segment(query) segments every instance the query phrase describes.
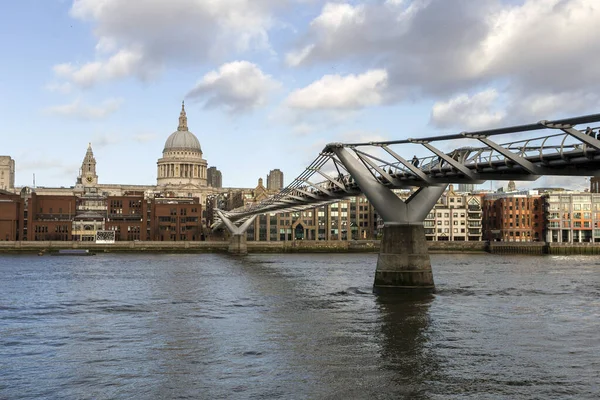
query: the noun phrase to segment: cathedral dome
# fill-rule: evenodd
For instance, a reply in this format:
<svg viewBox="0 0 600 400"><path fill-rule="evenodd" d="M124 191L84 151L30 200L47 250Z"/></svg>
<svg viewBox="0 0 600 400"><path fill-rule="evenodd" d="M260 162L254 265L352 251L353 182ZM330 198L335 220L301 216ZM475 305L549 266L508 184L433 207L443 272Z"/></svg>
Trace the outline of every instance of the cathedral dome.
<svg viewBox="0 0 600 400"><path fill-rule="evenodd" d="M202 152L199 140L197 138L193 133L188 130L186 112L185 114L184 104L182 104L182 108L179 119L179 125L177 131L174 132L167 138L163 152L175 151L180 150Z"/></svg>
<svg viewBox="0 0 600 400"><path fill-rule="evenodd" d="M196 136L192 133L188 131L180 131L178 130L171 134L168 138L165 143L164 152L176 150L180 150L195 151L201 152L201 147L199 141Z"/></svg>

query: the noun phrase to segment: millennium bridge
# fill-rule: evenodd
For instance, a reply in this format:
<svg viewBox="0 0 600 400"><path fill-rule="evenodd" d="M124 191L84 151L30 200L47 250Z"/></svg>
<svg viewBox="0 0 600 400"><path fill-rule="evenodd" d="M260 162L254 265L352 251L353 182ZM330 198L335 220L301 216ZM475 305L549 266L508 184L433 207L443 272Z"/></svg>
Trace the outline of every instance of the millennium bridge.
<svg viewBox="0 0 600 400"><path fill-rule="evenodd" d="M398 292L435 289L423 222L449 183L480 184L488 180L533 181L542 176L600 176L600 127L592 125L600 121L600 114L595 114L552 121L543 120L536 123L495 129L438 136L366 143L329 143L315 159L293 182L276 194L262 201L229 211L216 209L214 230L225 226L231 235L229 251L236 254L247 254L245 232L257 215L299 211L332 203L344 198L364 194L374 207L384 224L374 283L374 292ZM418 187L407 200L401 200L392 190ZM405 156L413 153L418 146L429 154L425 157Z"/></svg>

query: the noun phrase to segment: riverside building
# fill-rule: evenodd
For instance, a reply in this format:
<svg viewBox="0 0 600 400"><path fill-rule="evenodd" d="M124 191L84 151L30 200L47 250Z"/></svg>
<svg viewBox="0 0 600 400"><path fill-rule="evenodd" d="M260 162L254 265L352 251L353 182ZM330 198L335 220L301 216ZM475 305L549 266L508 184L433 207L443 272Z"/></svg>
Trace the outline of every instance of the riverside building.
<svg viewBox="0 0 600 400"><path fill-rule="evenodd" d="M475 195L468 193L454 192L454 185L449 185L448 189L440 198L434 207L424 221L426 239L430 241L480 241L482 237L482 213L481 196Z"/></svg>
<svg viewBox="0 0 600 400"><path fill-rule="evenodd" d="M483 201L483 210L484 214L483 223L483 240L510 242L530 242L543 241L544 223L544 198L540 196L537 190L488 194L486 194Z"/></svg>
<svg viewBox="0 0 600 400"><path fill-rule="evenodd" d="M549 243L581 243L600 242L600 194L596 193L580 192L565 192L549 194L546 199L547 217L546 241Z"/></svg>

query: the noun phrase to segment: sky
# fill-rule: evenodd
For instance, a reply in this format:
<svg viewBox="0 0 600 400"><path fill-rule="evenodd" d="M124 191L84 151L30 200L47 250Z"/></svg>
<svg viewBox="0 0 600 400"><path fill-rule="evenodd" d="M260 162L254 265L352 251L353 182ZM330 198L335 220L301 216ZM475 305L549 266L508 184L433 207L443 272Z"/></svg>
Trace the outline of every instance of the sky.
<svg viewBox="0 0 600 400"><path fill-rule="evenodd" d="M16 162L16 186L31 185L35 173L37 186L73 186L89 142L93 146L100 183L156 184L156 160L161 157L166 138L177 129L181 101L185 100L189 128L199 139L207 164L221 169L225 187L253 187L275 167L284 171L286 185L299 175L327 143L406 139L598 113L600 108L600 0L378 0L333 1L305 0L3 0L0 22L0 155L10 155ZM554 177L516 185L520 187L560 186L578 189L588 186L587 179ZM405 156L427 154L410 147ZM504 182L493 182L484 188L502 186Z"/></svg>

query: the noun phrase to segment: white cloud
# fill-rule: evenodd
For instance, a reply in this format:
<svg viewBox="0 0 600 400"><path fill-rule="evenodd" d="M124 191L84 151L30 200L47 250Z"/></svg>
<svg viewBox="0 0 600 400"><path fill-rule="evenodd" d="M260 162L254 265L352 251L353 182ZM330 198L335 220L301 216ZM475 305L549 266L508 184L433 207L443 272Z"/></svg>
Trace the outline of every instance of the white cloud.
<svg viewBox="0 0 600 400"><path fill-rule="evenodd" d="M97 106L93 106L85 104L79 98L71 103L49 107L44 110L47 114L67 117L87 120L92 119L100 119L105 118L118 110L123 102L123 100L119 98L108 99Z"/></svg>
<svg viewBox="0 0 600 400"><path fill-rule="evenodd" d="M63 179L66 176L76 176L79 168L81 164L65 161L65 158L57 159L48 158L48 153L34 150L30 150L25 153L19 155L19 161L18 170L22 176L25 171L33 180L33 174L36 174L36 185L41 186L45 185L44 177L59 177ZM32 184L32 180L26 179L26 185Z"/></svg>
<svg viewBox="0 0 600 400"><path fill-rule="evenodd" d="M207 73L188 94L187 97L205 99L205 107L223 107L232 112L242 112L251 110L264 105L270 93L281 85L270 76L263 73L258 66L247 61L237 61L224 64L217 70Z"/></svg>
<svg viewBox="0 0 600 400"><path fill-rule="evenodd" d="M576 91L571 91L550 93L544 92L520 95L515 95L508 110L511 115L518 120L526 120L535 121L543 119L548 119L552 116L566 116L575 114L596 113L600 105L600 94L593 92L588 92L581 90Z"/></svg>
<svg viewBox="0 0 600 400"><path fill-rule="evenodd" d="M431 123L435 126L441 128L456 128L474 130L489 128L498 125L506 116L506 112L497 110L498 92L494 89L489 89L470 96L466 94L462 94L450 99L446 102L437 102L433 107L431 115Z"/></svg>
<svg viewBox="0 0 600 400"><path fill-rule="evenodd" d="M142 133L135 135L133 138L133 140L139 143L145 143L150 142L154 140L158 137L158 135L154 133Z"/></svg>
<svg viewBox="0 0 600 400"><path fill-rule="evenodd" d="M52 92L57 92L63 94L67 94L71 93L73 89L73 85L71 83L67 82L60 83L56 82L51 82L45 86L45 89Z"/></svg>
<svg viewBox="0 0 600 400"><path fill-rule="evenodd" d="M100 82L126 77L135 73L141 78L145 78L149 76L153 73L150 66L143 65L142 60L142 54L138 52L134 52L127 50L122 50L103 61L90 62L78 67L76 67L69 63L58 65L54 67L55 73L62 78L71 81L75 84L83 88L88 88Z"/></svg>
<svg viewBox="0 0 600 400"><path fill-rule="evenodd" d="M286 56L286 63L291 66L297 66L301 64L304 60L311 53L315 46L314 44L309 44L303 48L296 51L290 51Z"/></svg>
<svg viewBox="0 0 600 400"><path fill-rule="evenodd" d="M360 5L354 6L350 4L338 3L326 3L323 8L321 14L311 22L311 26L315 27L316 29L329 30L335 31L346 25L353 24L359 25L365 22L365 5Z"/></svg>
<svg viewBox="0 0 600 400"><path fill-rule="evenodd" d="M294 91L285 99L285 104L290 108L304 110L324 110L328 109L349 110L354 110L370 106L375 106L383 103L385 99L385 92L388 82L388 73L384 70L379 69L368 71L359 75L350 74L345 76L337 75L327 75L305 87Z"/></svg>
<svg viewBox="0 0 600 400"><path fill-rule="evenodd" d="M274 0L224 0L214 1L180 0L161 1L157 0L75 0L70 12L73 18L91 22L97 39L95 60L79 65L67 63L57 65L53 68L57 75L69 80L82 87L90 87L100 82L132 76L144 79L154 76L166 67L218 59L233 53L254 50L270 50L268 32L274 24L273 11L282 2Z"/></svg>
<svg viewBox="0 0 600 400"><path fill-rule="evenodd" d="M117 134L110 133L103 133L99 134L96 134L92 137L91 142L95 148L101 148L109 146L115 144L119 143L121 141Z"/></svg>
<svg viewBox="0 0 600 400"><path fill-rule="evenodd" d="M466 94L460 94L445 101L435 103L432 109L430 122L437 128L454 128L466 130L476 130L497 127L501 125L528 123L534 122L544 119L550 119L570 116L576 114L596 113L600 105L600 94L577 91L559 92L553 93L543 92L530 94L511 91L501 94L494 89L487 89L470 96Z"/></svg>
<svg viewBox="0 0 600 400"><path fill-rule="evenodd" d="M600 35L594 35L600 19L600 3L596 0L524 0L518 3L493 0L466 1L462 0L415 0L411 1L390 0L383 2L352 1L325 4L318 15L312 21L308 30L286 56L287 65L298 66L350 62L370 68L376 67L387 69L389 76L389 91L393 94L412 94L413 98L422 95L451 96L470 91L477 87L494 85L502 81L508 88L507 106L524 95L544 93L597 92L600 87Z"/></svg>

